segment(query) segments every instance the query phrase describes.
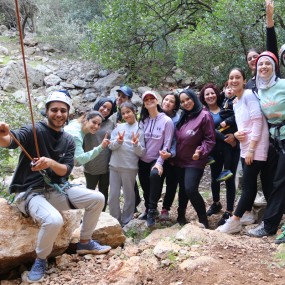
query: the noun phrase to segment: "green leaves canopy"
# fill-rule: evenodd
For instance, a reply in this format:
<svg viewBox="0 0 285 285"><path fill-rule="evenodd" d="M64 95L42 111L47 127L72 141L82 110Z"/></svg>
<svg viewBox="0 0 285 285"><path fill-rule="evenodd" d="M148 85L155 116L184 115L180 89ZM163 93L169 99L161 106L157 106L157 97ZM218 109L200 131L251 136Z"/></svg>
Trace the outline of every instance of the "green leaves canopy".
<svg viewBox="0 0 285 285"><path fill-rule="evenodd" d="M138 80L143 79L147 82L158 83L162 75L166 75L174 65L181 67L201 82L212 81L219 83L224 82L231 67L236 66L245 67L245 55L247 50L252 47L265 49L265 10L263 1L255 0L247 1L243 0L195 1L165 1L142 0L136 1L113 0L107 3L101 16L94 19L88 26L88 37L81 46L85 55L94 59L108 68L129 67ZM281 7L282 3L275 2L275 14L281 18L285 15Z"/></svg>

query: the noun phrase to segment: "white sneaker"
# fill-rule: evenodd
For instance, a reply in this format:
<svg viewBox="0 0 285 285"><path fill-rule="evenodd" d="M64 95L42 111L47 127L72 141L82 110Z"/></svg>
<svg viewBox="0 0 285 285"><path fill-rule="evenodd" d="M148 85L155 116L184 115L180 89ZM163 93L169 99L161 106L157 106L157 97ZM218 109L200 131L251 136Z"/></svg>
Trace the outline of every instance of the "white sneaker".
<svg viewBox="0 0 285 285"><path fill-rule="evenodd" d="M267 202L262 192L263 191L258 191L254 202L254 206L260 207L262 206L266 206L267 204Z"/></svg>
<svg viewBox="0 0 285 285"><path fill-rule="evenodd" d="M226 220L225 224L222 225L217 228L216 231L220 231L219 232L231 234L240 232L242 228L242 226L240 220L233 220L233 218L231 217L227 220Z"/></svg>
<svg viewBox="0 0 285 285"><path fill-rule="evenodd" d="M242 217L241 216L240 221L241 225L247 225L254 224L255 222L255 218L253 213L251 212L249 213L244 213Z"/></svg>

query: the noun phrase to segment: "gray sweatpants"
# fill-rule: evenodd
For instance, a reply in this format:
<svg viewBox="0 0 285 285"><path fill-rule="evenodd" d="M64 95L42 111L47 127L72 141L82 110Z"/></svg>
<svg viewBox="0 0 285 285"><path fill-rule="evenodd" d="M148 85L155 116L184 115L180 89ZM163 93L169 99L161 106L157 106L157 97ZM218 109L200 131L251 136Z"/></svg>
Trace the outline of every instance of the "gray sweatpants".
<svg viewBox="0 0 285 285"><path fill-rule="evenodd" d="M120 222L122 226L126 225L133 217L135 206L135 192L134 190L137 172L137 170L129 169L116 168L110 167L110 183L109 206L109 210L110 214L114 217ZM122 211L120 207L120 198L121 186L123 190L124 201L124 205Z"/></svg>
<svg viewBox="0 0 285 285"><path fill-rule="evenodd" d="M63 218L59 211L70 210L71 208L65 195L54 190L41 194L34 196L29 202L28 206L29 214L34 220L40 224L40 230L38 234L36 249L37 256L42 259L46 259L49 254L51 253L55 240L63 225ZM78 209L85 209L81 228L80 237L82 239L90 239L96 226L105 201L103 194L97 191L87 189L80 186L74 186L67 190L66 192L71 203ZM15 203L21 211L25 214L23 205L24 201L19 204ZM28 201L29 197L25 200Z"/></svg>

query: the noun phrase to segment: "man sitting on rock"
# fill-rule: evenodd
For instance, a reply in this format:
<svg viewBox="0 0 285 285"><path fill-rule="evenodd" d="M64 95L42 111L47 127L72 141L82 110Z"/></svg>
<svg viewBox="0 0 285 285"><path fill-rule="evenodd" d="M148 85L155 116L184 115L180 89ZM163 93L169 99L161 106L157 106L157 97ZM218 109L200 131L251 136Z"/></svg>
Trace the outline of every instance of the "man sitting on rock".
<svg viewBox="0 0 285 285"><path fill-rule="evenodd" d="M74 157L75 145L72 136L63 131L63 127L67 121L70 107L70 98L62 92L53 92L48 98L46 102L46 112L47 122L42 121L35 124L39 153L41 157L37 159L36 147L33 134L33 129L30 125L22 127L18 130L10 131L8 123L0 122L0 146L12 149L17 148L19 142L29 155L34 159L32 163L26 154L22 151L19 158L19 162L15 172L9 189L11 193L16 193L15 203L22 213L31 217L40 224L40 229L38 235L36 249L37 257L28 276L28 283L39 282L43 280L47 264L47 258L51 252L57 236L63 225L63 218L59 211L74 209L85 209L80 235L80 241L77 245L77 254L101 254L109 252L111 248L110 246L102 246L91 238L104 205L104 196L99 192L87 189L82 187L70 185L67 181L72 169L74 165Z"/></svg>

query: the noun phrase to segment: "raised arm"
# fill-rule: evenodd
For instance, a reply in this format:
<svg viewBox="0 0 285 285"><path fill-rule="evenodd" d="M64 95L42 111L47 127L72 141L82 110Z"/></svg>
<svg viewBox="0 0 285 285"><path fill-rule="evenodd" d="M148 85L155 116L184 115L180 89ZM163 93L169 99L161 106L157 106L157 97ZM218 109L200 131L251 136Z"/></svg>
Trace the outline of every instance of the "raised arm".
<svg viewBox="0 0 285 285"><path fill-rule="evenodd" d="M12 139L9 133L10 130L9 125L4 122L0 122L0 147L8 147L10 144Z"/></svg>
<svg viewBox="0 0 285 285"><path fill-rule="evenodd" d="M274 26L274 22L273 18L274 14L274 1L267 0L265 1L266 7L266 48L269 52L270 51L275 54L275 55L278 59L277 35L276 37L276 35Z"/></svg>

